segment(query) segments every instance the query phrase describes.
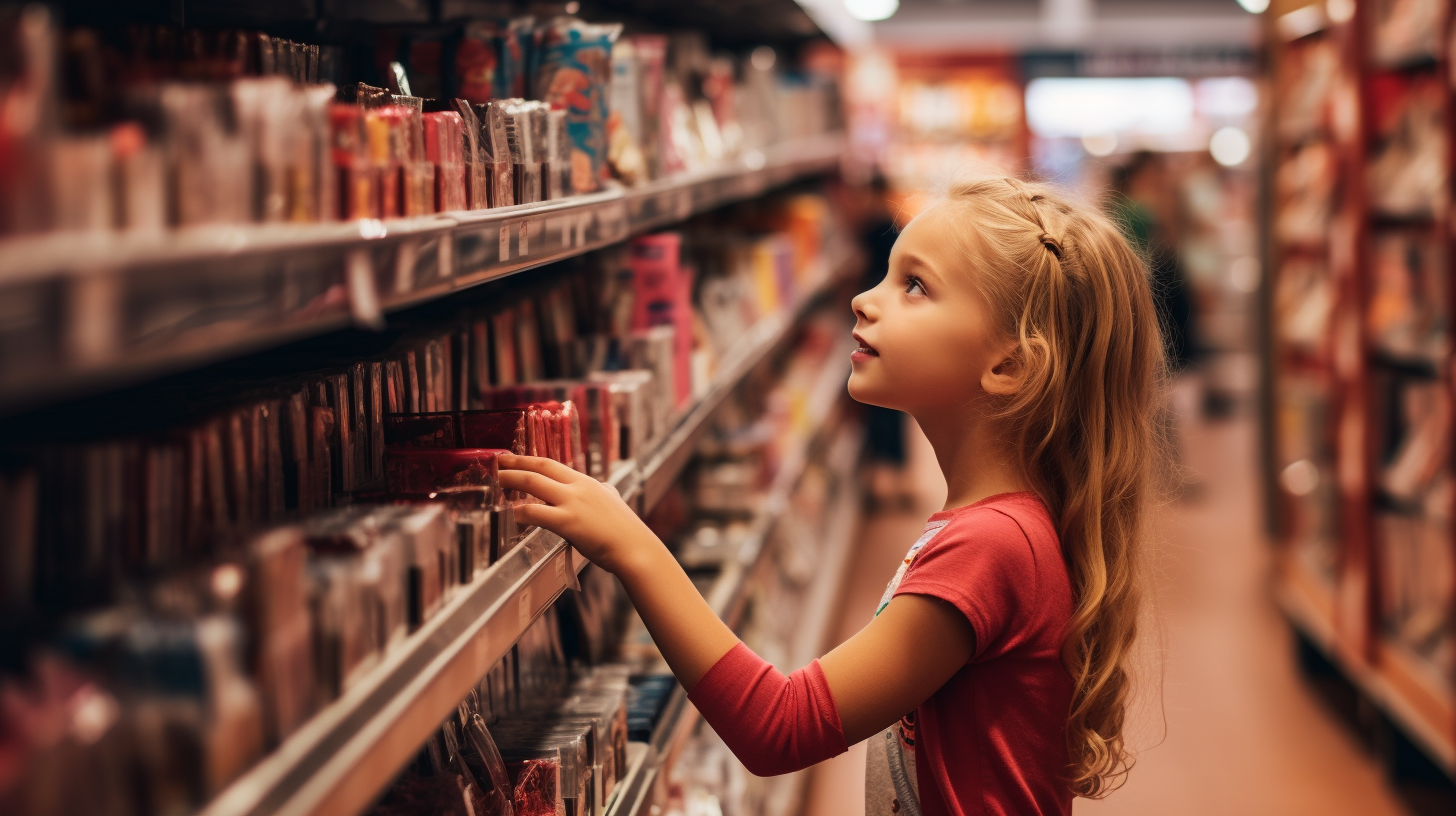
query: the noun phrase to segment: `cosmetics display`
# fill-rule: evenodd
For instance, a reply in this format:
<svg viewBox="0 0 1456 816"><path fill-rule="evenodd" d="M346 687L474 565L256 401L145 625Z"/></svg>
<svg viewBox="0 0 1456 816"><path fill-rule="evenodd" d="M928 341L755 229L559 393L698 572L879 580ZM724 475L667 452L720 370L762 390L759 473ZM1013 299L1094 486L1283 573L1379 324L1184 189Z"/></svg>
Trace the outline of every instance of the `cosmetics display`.
<svg viewBox="0 0 1456 816"><path fill-rule="evenodd" d="M1453 524L1451 384L1450 187L1447 178L1453 136L1446 0L1359 0L1330 9L1318 26L1276 23L1273 182L1270 359L1273 366L1270 485L1280 523L1277 596L1306 644L1332 660L1360 694L1432 758L1449 757L1456 746L1456 725L1447 714L1456 695L1456 528Z"/></svg>
<svg viewBox="0 0 1456 816"><path fill-rule="evenodd" d="M288 374L260 361L230 374L182 379L112 404L94 426L57 420L36 431L7 427L0 490L6 666L0 681L40 723L59 717L57 730L15 733L15 767L46 769L0 784L7 814L190 812L202 806L322 712L374 677L461 597L477 595L497 565L529 545L514 509L529 497L500 489L498 456L504 451L549 457L605 482L655 451L756 328L794 308L823 283L840 228L824 197L799 191L576 259L521 286L508 281L449 310L403 324L362 358L321 349ZM565 595L494 666L375 809L382 813L509 813L601 813L623 772L626 734L651 730L675 684L634 686L625 669L611 669L627 606L615 579L588 566L578 579L572 566ZM407 160L385 165L395 201L470 195L461 157L439 144L416 165L434 182L412 191ZM789 364L780 396L735 409L783 418L808 372L820 370L826 342L804 342L821 357ZM66 775L94 765L109 780L103 808L78 791L74 802L37 799ZM394 103L381 108L437 140L461 128L467 110L418 112ZM97 721L68 725L76 700L87 700Z"/></svg>

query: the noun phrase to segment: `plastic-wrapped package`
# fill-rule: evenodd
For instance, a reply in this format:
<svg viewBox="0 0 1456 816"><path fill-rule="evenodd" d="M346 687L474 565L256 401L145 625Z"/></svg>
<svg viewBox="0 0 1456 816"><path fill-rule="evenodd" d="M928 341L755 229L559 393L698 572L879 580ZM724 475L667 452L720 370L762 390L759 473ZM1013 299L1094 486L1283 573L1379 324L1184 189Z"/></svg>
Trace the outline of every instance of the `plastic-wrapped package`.
<svg viewBox="0 0 1456 816"><path fill-rule="evenodd" d="M465 99L455 99L454 106L462 120L463 154L465 165L465 180L466 208L474 210L491 207L488 177L490 157L482 141L481 122L474 107Z"/></svg>
<svg viewBox="0 0 1456 816"><path fill-rule="evenodd" d="M516 202L514 179L515 171L512 156L504 103L498 100L474 108L480 123L480 149L484 155L490 207L510 206Z"/></svg>
<svg viewBox="0 0 1456 816"><path fill-rule="evenodd" d="M313 620L309 608L306 570L307 554L303 538L297 529L285 528L260 536L248 548L246 595L251 648L250 662L262 696L264 731L269 744L276 744L298 727L314 710Z"/></svg>
<svg viewBox="0 0 1456 816"><path fill-rule="evenodd" d="M612 44L620 33L622 26L589 24L575 18L562 16L554 19L542 29L539 64L536 70L534 86L536 96L555 107L565 110L567 130L571 143L571 191L575 193L594 192L600 188L607 157L608 88L612 75L611 58Z"/></svg>
<svg viewBox="0 0 1456 816"><path fill-rule="evenodd" d="M235 224L249 221L253 174L249 171L250 153L244 138L223 119L222 112L228 107L221 88L168 82L160 87L158 97L165 124L167 152L175 194L173 205L175 223L182 226L206 224Z"/></svg>
<svg viewBox="0 0 1456 816"><path fill-rule="evenodd" d="M369 163L370 155L367 149L370 143L365 134L365 112L358 104L334 103L328 107L330 134L330 157L337 184L338 217L345 220L378 217L379 194L377 188L378 177Z"/></svg>
<svg viewBox="0 0 1456 816"><path fill-rule="evenodd" d="M661 407L653 398L656 375L652 370L636 369L622 371L594 372L588 376L591 381L608 384L617 423L618 454L621 459L638 461L650 451L660 433L665 430L667 418L661 415Z"/></svg>
<svg viewBox="0 0 1456 816"><path fill-rule="evenodd" d="M536 203L542 200L542 145L538 142L533 120L539 109L537 104L523 99L507 99L500 103L508 150L513 169L514 204Z"/></svg>
<svg viewBox="0 0 1456 816"><path fill-rule="evenodd" d="M469 491L483 493L486 506L496 506L499 489L497 456L503 451L496 449L457 448L453 449L394 449L386 452L385 459L388 487L391 493L402 495L428 495Z"/></svg>
<svg viewBox="0 0 1456 816"><path fill-rule="evenodd" d="M434 211L443 212L467 209L464 123L459 113L452 111L435 111L424 114L424 135L426 160L433 166L435 179L434 200Z"/></svg>
<svg viewBox="0 0 1456 816"><path fill-rule="evenodd" d="M644 103L645 79L634 38L624 37L615 44L612 53L612 78L609 88L609 116L607 125L608 147L608 162L618 178L631 185L642 183L650 178L646 147L646 119Z"/></svg>

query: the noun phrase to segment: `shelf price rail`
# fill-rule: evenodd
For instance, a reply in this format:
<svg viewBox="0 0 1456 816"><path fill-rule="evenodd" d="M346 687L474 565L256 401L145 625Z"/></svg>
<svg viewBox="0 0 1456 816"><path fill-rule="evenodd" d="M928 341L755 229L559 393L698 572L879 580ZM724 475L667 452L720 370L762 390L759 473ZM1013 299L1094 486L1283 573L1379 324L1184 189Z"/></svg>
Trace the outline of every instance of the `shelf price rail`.
<svg viewBox="0 0 1456 816"><path fill-rule="evenodd" d="M353 325L378 329L387 313L422 304L458 290L591 251L838 167L844 139L833 134L786 143L748 154L709 171L676 176L646 185L541 203L413 218L304 225L237 225L196 227L154 234L108 233L58 233L0 240L0 302L7 303L9 333L0 333L0 369L0 415L12 414L54 401L133 383Z"/></svg>
<svg viewBox="0 0 1456 816"><path fill-rule="evenodd" d="M473 583L457 592L452 601L362 681L322 711L201 810L200 816L355 816L369 807L439 723L570 583L587 562L560 538L539 528ZM824 262L814 285L792 309L764 318L728 352L708 394L680 419L675 429L643 463L622 462L609 479L635 509L646 513L661 495L649 496L644 486L674 480L687 458L674 449L695 444L715 411L745 377L789 341L803 316L851 272L859 256L843 251Z"/></svg>

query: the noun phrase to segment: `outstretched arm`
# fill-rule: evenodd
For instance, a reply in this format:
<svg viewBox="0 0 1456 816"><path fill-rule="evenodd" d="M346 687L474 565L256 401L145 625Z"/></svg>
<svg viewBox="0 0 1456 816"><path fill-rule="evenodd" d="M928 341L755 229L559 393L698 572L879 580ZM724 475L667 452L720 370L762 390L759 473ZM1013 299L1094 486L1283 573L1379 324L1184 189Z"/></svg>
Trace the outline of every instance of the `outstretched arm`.
<svg viewBox="0 0 1456 816"><path fill-rule="evenodd" d="M964 616L947 603L927 596L899 595L868 626L820 660L786 678L750 652L708 606L670 552L619 497L614 489L549 459L502 455L501 485L525 491L547 503L517 507L517 520L546 528L568 540L590 560L618 577L668 664L713 727L746 765L756 773L784 773L829 757L887 727L929 697L968 661L974 648L974 633Z"/></svg>

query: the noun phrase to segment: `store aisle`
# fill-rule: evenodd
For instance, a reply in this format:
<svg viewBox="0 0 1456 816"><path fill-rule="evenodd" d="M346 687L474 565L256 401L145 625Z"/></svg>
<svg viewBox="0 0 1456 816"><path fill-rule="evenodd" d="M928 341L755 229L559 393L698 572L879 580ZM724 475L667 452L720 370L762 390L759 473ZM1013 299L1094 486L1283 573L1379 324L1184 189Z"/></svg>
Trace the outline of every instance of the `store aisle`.
<svg viewBox="0 0 1456 816"><path fill-rule="evenodd" d="M1189 423L1184 438L1184 463L1199 476L1198 487L1160 511L1154 528L1159 607L1166 646L1161 714L1156 699L1143 699L1132 739L1144 751L1127 786L1101 802L1077 801L1078 816L1116 815L1243 816L1312 814L1375 816L1404 813L1376 766L1347 730L1323 709L1295 671L1289 632L1269 597L1266 584L1268 548L1261 534L1255 465L1256 423L1250 416L1217 423ZM911 467L922 484L923 506L912 514L876 515L867 526L855 572L845 590L843 638L865 623L893 567L944 493L926 445L916 433ZM863 751L862 747L817 769L805 813L809 816L842 816L862 812Z"/></svg>

